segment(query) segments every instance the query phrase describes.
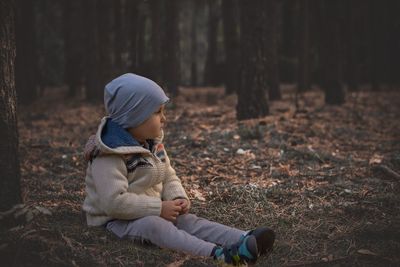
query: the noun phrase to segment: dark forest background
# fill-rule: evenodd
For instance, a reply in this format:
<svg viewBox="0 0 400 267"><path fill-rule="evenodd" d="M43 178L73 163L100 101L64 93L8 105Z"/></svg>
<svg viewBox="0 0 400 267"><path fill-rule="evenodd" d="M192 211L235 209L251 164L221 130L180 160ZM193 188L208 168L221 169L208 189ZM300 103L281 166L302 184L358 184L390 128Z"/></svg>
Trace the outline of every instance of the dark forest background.
<svg viewBox="0 0 400 267"><path fill-rule="evenodd" d="M69 96L81 96L90 101L102 100L103 86L111 79L123 73L130 72L141 74L158 82L171 94L178 94L177 86L225 86L227 94L236 93L248 104L245 98L253 84L268 92L270 101L280 98L280 83L296 83L299 91L309 90L314 84L326 91L326 102L334 104L343 104L345 90L357 90L366 84L372 90L390 88L399 83L400 55L400 20L398 15L400 2L395 0L354 0L350 1L308 0L242 1L235 0L203 1L117 0L113 1L101 0L76 1L60 0L47 0L29 1L17 0L16 32L17 58L16 82L19 103L27 104L42 96L43 88L66 86ZM252 117L256 114L238 114L239 117Z"/></svg>

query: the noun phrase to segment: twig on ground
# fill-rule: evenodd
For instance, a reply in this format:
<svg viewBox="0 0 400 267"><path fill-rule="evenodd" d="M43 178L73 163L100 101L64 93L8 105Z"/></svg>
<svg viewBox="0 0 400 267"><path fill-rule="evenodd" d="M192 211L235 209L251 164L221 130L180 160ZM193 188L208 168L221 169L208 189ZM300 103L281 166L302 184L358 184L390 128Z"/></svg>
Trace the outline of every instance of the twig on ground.
<svg viewBox="0 0 400 267"><path fill-rule="evenodd" d="M400 180L400 174L399 174L391 169L387 166L382 164L378 165L376 165L372 167L372 170L375 171L380 171L384 173L388 176L394 179Z"/></svg>

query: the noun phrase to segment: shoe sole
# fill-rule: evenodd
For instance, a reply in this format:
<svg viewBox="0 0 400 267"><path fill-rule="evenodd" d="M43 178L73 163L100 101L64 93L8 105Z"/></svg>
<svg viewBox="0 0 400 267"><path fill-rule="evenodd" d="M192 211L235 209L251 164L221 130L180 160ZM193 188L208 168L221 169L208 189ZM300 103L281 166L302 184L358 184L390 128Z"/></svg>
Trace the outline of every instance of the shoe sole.
<svg viewBox="0 0 400 267"><path fill-rule="evenodd" d="M256 238L253 236L249 236L249 237L246 242L246 246L250 253L253 255L254 259L249 260L248 263L253 264L256 262L259 254L259 252Z"/></svg>
<svg viewBox="0 0 400 267"><path fill-rule="evenodd" d="M273 246L275 239L275 233L272 229L265 227L259 227L254 230L251 234L255 237L257 244L258 252L262 255L270 252L273 250Z"/></svg>

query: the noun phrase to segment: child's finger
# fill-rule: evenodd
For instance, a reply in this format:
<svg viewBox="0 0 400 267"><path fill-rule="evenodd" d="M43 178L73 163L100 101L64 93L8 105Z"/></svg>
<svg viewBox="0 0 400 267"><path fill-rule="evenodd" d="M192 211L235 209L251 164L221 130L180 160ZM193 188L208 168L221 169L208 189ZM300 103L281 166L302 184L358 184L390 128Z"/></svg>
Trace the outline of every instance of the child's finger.
<svg viewBox="0 0 400 267"><path fill-rule="evenodd" d="M182 210L182 207L180 206L174 206L173 209L174 211L178 211L178 212Z"/></svg>
<svg viewBox="0 0 400 267"><path fill-rule="evenodd" d="M174 204L177 205L181 205L183 200L181 199L176 199L175 201L174 199Z"/></svg>

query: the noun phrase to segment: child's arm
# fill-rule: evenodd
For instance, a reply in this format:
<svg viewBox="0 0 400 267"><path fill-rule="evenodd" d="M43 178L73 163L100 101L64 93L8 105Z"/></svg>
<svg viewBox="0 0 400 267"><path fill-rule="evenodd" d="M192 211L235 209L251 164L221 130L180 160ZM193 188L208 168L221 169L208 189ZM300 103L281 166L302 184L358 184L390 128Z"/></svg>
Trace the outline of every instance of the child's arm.
<svg viewBox="0 0 400 267"><path fill-rule="evenodd" d="M164 181L163 182L163 189L162 196L164 200L172 200L180 198L187 199L189 202L189 199L181 183L181 181L177 176L175 171L171 166L169 158L166 152L164 151L165 155L166 171L166 177Z"/></svg>
<svg viewBox="0 0 400 267"><path fill-rule="evenodd" d="M144 195L139 195L134 193L128 192L127 168L122 158L115 155L109 155L111 156L97 157L92 163L92 175L99 198L100 207L103 209L106 214L113 218L129 220L151 215L160 216L161 212L161 199Z"/></svg>

